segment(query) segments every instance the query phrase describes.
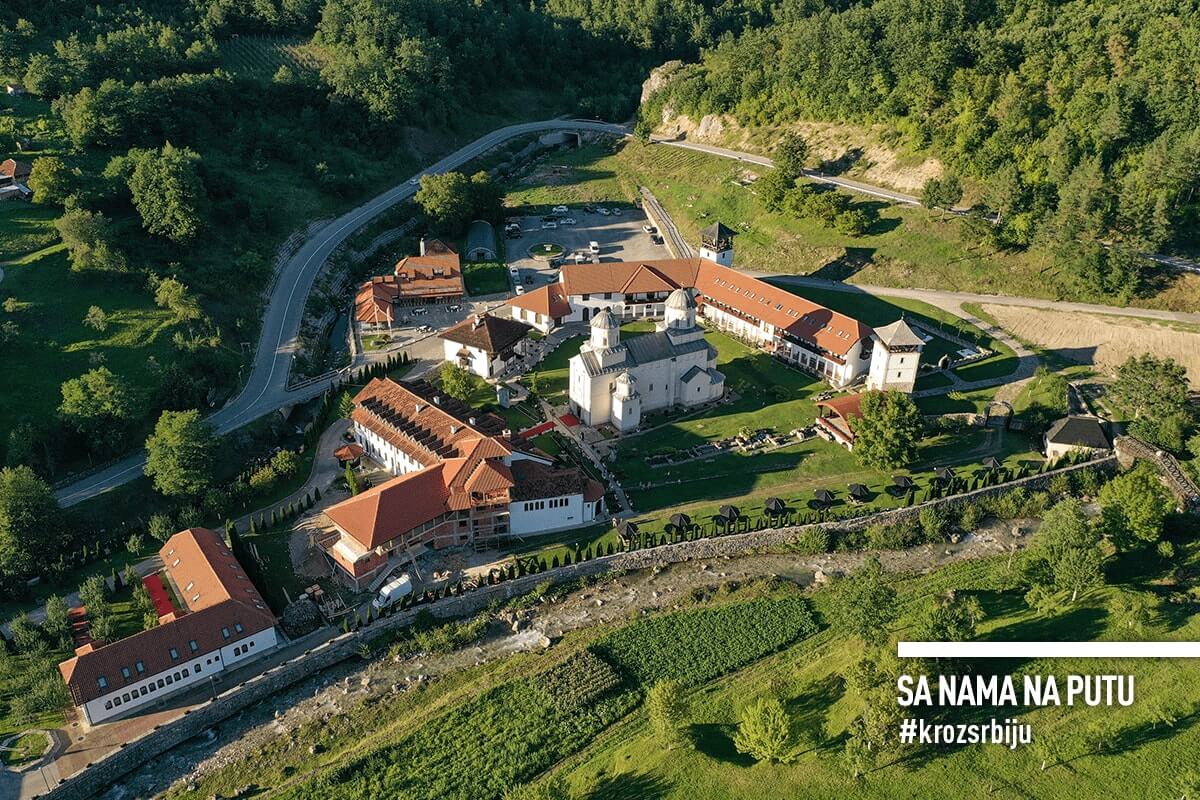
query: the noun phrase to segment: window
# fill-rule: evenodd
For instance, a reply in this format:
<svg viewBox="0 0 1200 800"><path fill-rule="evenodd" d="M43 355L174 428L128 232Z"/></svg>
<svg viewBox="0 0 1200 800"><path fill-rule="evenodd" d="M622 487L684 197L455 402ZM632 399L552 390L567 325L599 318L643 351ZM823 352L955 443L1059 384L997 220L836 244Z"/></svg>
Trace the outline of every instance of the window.
<svg viewBox="0 0 1200 800"><path fill-rule="evenodd" d="M201 668L199 664L197 664L193 666L193 674L198 674L201 672Z"/></svg>
<svg viewBox="0 0 1200 800"><path fill-rule="evenodd" d="M185 587L185 592L191 591L194 585L194 581L188 583Z"/></svg>
<svg viewBox="0 0 1200 800"><path fill-rule="evenodd" d="M128 667L121 667L121 671L122 675L127 681L132 678L132 674Z"/></svg>
<svg viewBox="0 0 1200 800"><path fill-rule="evenodd" d="M138 674L145 674L145 666L143 661L140 660L135 663L135 668Z"/></svg>
<svg viewBox="0 0 1200 800"><path fill-rule="evenodd" d="M172 567L177 567L180 563L180 559L176 558L172 564Z"/></svg>
<svg viewBox="0 0 1200 800"><path fill-rule="evenodd" d="M222 627L221 631L224 639L230 638L230 631L228 627Z"/></svg>
<svg viewBox="0 0 1200 800"><path fill-rule="evenodd" d="M123 693L121 697L123 703L124 702L129 702L131 698L130 694L128 693Z"/></svg>
<svg viewBox="0 0 1200 800"><path fill-rule="evenodd" d="M590 294L586 293L581 295L581 299L586 301L586 300L590 299Z"/></svg>
<svg viewBox="0 0 1200 800"><path fill-rule="evenodd" d="M240 656L242 651L240 646L234 648L233 653L234 657Z"/></svg>
<svg viewBox="0 0 1200 800"><path fill-rule="evenodd" d="M177 648L171 647L169 650L170 657L172 660L176 660L179 658L179 654Z"/></svg>
<svg viewBox="0 0 1200 800"><path fill-rule="evenodd" d="M107 679L103 676L99 676L97 679L98 687L102 690L108 688L108 683Z"/></svg>
<svg viewBox="0 0 1200 800"><path fill-rule="evenodd" d="M170 685L174 683L174 679L172 675L168 674L166 677L166 685Z"/></svg>
<svg viewBox="0 0 1200 800"><path fill-rule="evenodd" d="M199 601L200 595L201 594L197 593L191 599L192 603L195 603Z"/></svg>
<svg viewBox="0 0 1200 800"><path fill-rule="evenodd" d="M604 295L604 299L608 300L613 298L612 297L612 292L605 292Z"/></svg>
<svg viewBox="0 0 1200 800"><path fill-rule="evenodd" d="M157 680L156 684L158 689L160 689L164 688L164 684L165 684L164 680L161 678Z"/></svg>
<svg viewBox="0 0 1200 800"><path fill-rule="evenodd" d="M240 634L245 630L242 624L235 622L234 628L236 632Z"/></svg>
<svg viewBox="0 0 1200 800"><path fill-rule="evenodd" d="M113 707L113 701L110 700L105 702L105 709L110 711Z"/></svg>
<svg viewBox="0 0 1200 800"><path fill-rule="evenodd" d="M189 646L192 653L198 652L199 648L197 641L193 639L189 641Z"/></svg>
<svg viewBox="0 0 1200 800"><path fill-rule="evenodd" d="M146 696L148 692L148 687L144 686L140 688L140 695L142 696Z"/></svg>
<svg viewBox="0 0 1200 800"><path fill-rule="evenodd" d="M114 705L118 707L122 704L122 701L120 697L116 697L113 701Z"/></svg>

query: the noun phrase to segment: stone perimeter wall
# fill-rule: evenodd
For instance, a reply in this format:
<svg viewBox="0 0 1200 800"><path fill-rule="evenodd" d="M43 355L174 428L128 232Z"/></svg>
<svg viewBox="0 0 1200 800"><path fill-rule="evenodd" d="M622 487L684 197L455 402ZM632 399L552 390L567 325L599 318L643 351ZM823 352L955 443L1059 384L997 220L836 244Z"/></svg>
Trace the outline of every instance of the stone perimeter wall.
<svg viewBox="0 0 1200 800"><path fill-rule="evenodd" d="M560 582L617 571L643 570L692 560L736 556L789 544L804 530L857 531L878 523L894 524L916 516L924 506L954 507L1021 487L1032 490L1044 489L1054 476L1090 469L1113 469L1117 458L1108 457L949 497L853 519L749 532L618 553L483 587L467 594L400 611L353 632L340 635L220 694L217 698L132 742L64 782L44 796L56 800L87 800L144 763L273 694L357 654L360 645L384 631L409 625L422 609L442 618L457 618L481 611L492 603L525 594L544 581Z"/></svg>

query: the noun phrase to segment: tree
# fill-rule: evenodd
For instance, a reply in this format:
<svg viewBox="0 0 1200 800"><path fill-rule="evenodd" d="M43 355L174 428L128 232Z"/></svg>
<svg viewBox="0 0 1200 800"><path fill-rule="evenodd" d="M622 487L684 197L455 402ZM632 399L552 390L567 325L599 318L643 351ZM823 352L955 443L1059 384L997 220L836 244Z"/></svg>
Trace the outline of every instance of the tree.
<svg viewBox="0 0 1200 800"><path fill-rule="evenodd" d="M475 191L470 180L459 172L447 172L440 174L429 174L422 177L419 189L413 197L434 226L442 230L459 230L470 220L475 207Z"/></svg>
<svg viewBox="0 0 1200 800"><path fill-rule="evenodd" d="M926 208L932 209L936 208L941 209L943 219L947 210L951 210L963 197L963 189L960 181L956 175L947 175L942 178L929 178L922 189L921 202Z"/></svg>
<svg viewBox="0 0 1200 800"><path fill-rule="evenodd" d="M211 470L215 443L209 426L201 420L198 410L185 411L164 411L156 424L154 432L146 441L147 458L144 470L146 475L153 478L155 488L162 494L172 497L198 497L210 486L212 479Z"/></svg>
<svg viewBox="0 0 1200 800"><path fill-rule="evenodd" d="M352 496L357 495L360 490L357 477L349 463L347 463L345 467L345 478L348 490Z"/></svg>
<svg viewBox="0 0 1200 800"><path fill-rule="evenodd" d="M1152 612L1155 607L1156 603L1153 595L1145 592L1122 591L1110 600L1108 604L1108 613L1114 625L1124 632L1135 633L1141 633L1150 621Z"/></svg>
<svg viewBox="0 0 1200 800"><path fill-rule="evenodd" d="M81 602L85 607L89 617L97 617L104 616L109 613L108 590L105 579L102 575L96 574L88 577L80 587L78 591Z"/></svg>
<svg viewBox="0 0 1200 800"><path fill-rule="evenodd" d="M67 249L72 270L77 271L93 270L97 271L122 272L127 269L126 257L115 247L115 236L108 220L103 214L80 208L68 209L55 223L55 227Z"/></svg>
<svg viewBox="0 0 1200 800"><path fill-rule="evenodd" d="M865 392L861 397L861 417L854 419L852 423L855 432L854 453L860 462L867 466L883 470L901 467L911 463L916 457L918 443L923 431L923 424L919 410L909 396L900 392L890 390Z"/></svg>
<svg viewBox="0 0 1200 800"><path fill-rule="evenodd" d="M651 725L657 737L667 749L671 749L684 741L688 714L687 705L682 695L681 688L677 682L668 680L661 680L651 687L646 696L646 706Z"/></svg>
<svg viewBox="0 0 1200 800"><path fill-rule="evenodd" d="M772 158L776 171L780 173L787 182L794 183L796 179L803 175L804 165L808 156L808 147L806 142L798 133L788 132L783 135L776 147Z"/></svg>
<svg viewBox="0 0 1200 800"><path fill-rule="evenodd" d="M1148 465L1140 464L1135 468L1115 477L1101 488L1099 495L1101 510L1100 525L1103 532L1120 548L1127 549L1133 545L1156 542L1161 536L1164 520L1174 507L1173 499Z"/></svg>
<svg viewBox="0 0 1200 800"><path fill-rule="evenodd" d="M919 623L917 638L924 641L964 641L974 638L977 624L984 616L981 605L976 597L957 593L952 595L936 598Z"/></svg>
<svg viewBox="0 0 1200 800"><path fill-rule="evenodd" d="M832 600L832 615L834 624L872 644L880 644L888 638L888 626L897 618L896 597L895 591L885 583L882 565L873 555L865 561L862 566L848 577L841 580L835 585Z"/></svg>
<svg viewBox="0 0 1200 800"><path fill-rule="evenodd" d="M61 387L62 401L58 409L70 426L88 438L94 449L101 452L113 449L123 440L125 431L134 411L131 394L125 382L104 367L98 367L77 378L64 382Z"/></svg>
<svg viewBox="0 0 1200 800"><path fill-rule="evenodd" d="M110 642L115 640L117 629L114 617L110 614L103 615L89 618L89 634L94 639L103 642Z"/></svg>
<svg viewBox="0 0 1200 800"><path fill-rule="evenodd" d="M767 211L780 211L786 198L795 185L795 177L789 177L783 170L777 168L767 172L752 185Z"/></svg>
<svg viewBox="0 0 1200 800"><path fill-rule="evenodd" d="M50 204L61 205L73 192L75 188L74 175L62 160L56 157L39 157L33 161L27 185L33 192L33 202L40 204Z"/></svg>
<svg viewBox="0 0 1200 800"><path fill-rule="evenodd" d="M1161 426L1165 420L1186 416L1188 399L1188 385L1186 369L1171 358L1160 358L1148 353L1140 356L1131 356L1118 368L1116 379L1109 389L1108 396L1118 407L1137 420L1147 419ZM1142 431L1151 429L1147 425Z"/></svg>
<svg viewBox="0 0 1200 800"><path fill-rule="evenodd" d="M744 710L734 739L734 743L738 751L749 755L760 761L784 762L792 749L793 738L791 721L782 703L776 698L765 698L756 702Z"/></svg>
<svg viewBox="0 0 1200 800"><path fill-rule="evenodd" d="M349 418L354 409L354 402L353 397L350 392L343 391L339 397L337 407L337 415L341 418Z"/></svg>
<svg viewBox="0 0 1200 800"><path fill-rule="evenodd" d="M188 322L200 318L201 314L199 303L195 296L189 292L188 287L181 281L174 277L168 277L152 281L155 302L159 307L169 310L173 315L176 323Z"/></svg>
<svg viewBox="0 0 1200 800"><path fill-rule="evenodd" d="M22 579L35 575L37 566L57 557L62 545L59 527L59 506L51 488L26 465L0 469L0 577Z"/></svg>
<svg viewBox="0 0 1200 800"><path fill-rule="evenodd" d="M43 631L56 648L62 650L70 649L72 640L68 606L63 597L56 595L52 595L45 601L45 617L42 624Z"/></svg>
<svg viewBox="0 0 1200 800"><path fill-rule="evenodd" d="M1068 604L1075 602L1080 595L1103 584L1101 568L1103 557L1099 544L1099 536L1092 527L1081 502L1074 497L1060 501L1046 512L1035 536L1031 550L1031 570L1047 577L1048 581L1034 581L1050 583L1055 590L1069 594Z"/></svg>
<svg viewBox="0 0 1200 800"><path fill-rule="evenodd" d="M45 641L37 627L31 622L25 613L21 612L9 622L9 630L17 652L23 654L32 654L40 652L45 646Z"/></svg>
<svg viewBox="0 0 1200 800"><path fill-rule="evenodd" d="M176 526L169 515L161 513L156 513L150 517L147 524L149 533L152 537L160 542L164 542L172 536L177 530Z"/></svg>
<svg viewBox="0 0 1200 800"><path fill-rule="evenodd" d="M472 216L477 219L494 220L500 216L504 192L492 179L488 172L481 170L470 176L470 183L472 198Z"/></svg>
<svg viewBox="0 0 1200 800"><path fill-rule="evenodd" d="M159 151L131 151L129 155L133 165L128 184L134 205L142 219L144 228L151 233L163 236L177 243L184 244L194 239L203 228L203 216L207 201L207 193L199 173L200 155L190 149L173 147L169 142Z"/></svg>
<svg viewBox="0 0 1200 800"><path fill-rule="evenodd" d="M472 376L466 369L452 362L444 362L440 369L439 376L442 389L450 396L465 402L470 398L474 387Z"/></svg>
<svg viewBox="0 0 1200 800"><path fill-rule="evenodd" d="M84 325L98 332L103 332L107 329L108 323L108 318L106 313L99 306L91 305L83 320Z"/></svg>

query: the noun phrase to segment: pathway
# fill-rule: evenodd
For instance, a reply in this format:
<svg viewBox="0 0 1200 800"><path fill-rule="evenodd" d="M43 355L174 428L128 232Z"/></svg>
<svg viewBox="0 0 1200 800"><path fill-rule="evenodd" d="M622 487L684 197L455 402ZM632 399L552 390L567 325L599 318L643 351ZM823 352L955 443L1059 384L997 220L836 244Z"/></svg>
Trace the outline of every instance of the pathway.
<svg viewBox="0 0 1200 800"><path fill-rule="evenodd" d="M592 446L586 442L570 427L563 423L554 409L547 401L539 398L539 405L547 420L553 421L555 430L568 437L578 446L580 450L598 469L609 490L615 494L621 507L621 513L613 516L622 516L632 514L632 508L621 485Z"/></svg>

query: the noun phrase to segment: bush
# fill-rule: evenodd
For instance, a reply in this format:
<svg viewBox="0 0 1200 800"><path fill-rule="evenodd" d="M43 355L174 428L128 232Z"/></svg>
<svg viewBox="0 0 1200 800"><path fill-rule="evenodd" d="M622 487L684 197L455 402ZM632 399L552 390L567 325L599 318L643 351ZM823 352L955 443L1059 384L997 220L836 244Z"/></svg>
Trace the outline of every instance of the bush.
<svg viewBox="0 0 1200 800"><path fill-rule="evenodd" d="M829 551L830 537L827 530L820 528L810 528L800 532L793 540L790 549L801 554L810 555L822 554Z"/></svg>
<svg viewBox="0 0 1200 800"><path fill-rule="evenodd" d="M793 739L791 721L782 703L776 698L759 700L744 711L734 741L739 752L749 754L757 760L781 762L786 759L792 747Z"/></svg>
<svg viewBox="0 0 1200 800"><path fill-rule="evenodd" d="M159 513L151 516L147 525L149 534L155 539L160 542L164 542L172 536L177 531L174 523L168 515Z"/></svg>

